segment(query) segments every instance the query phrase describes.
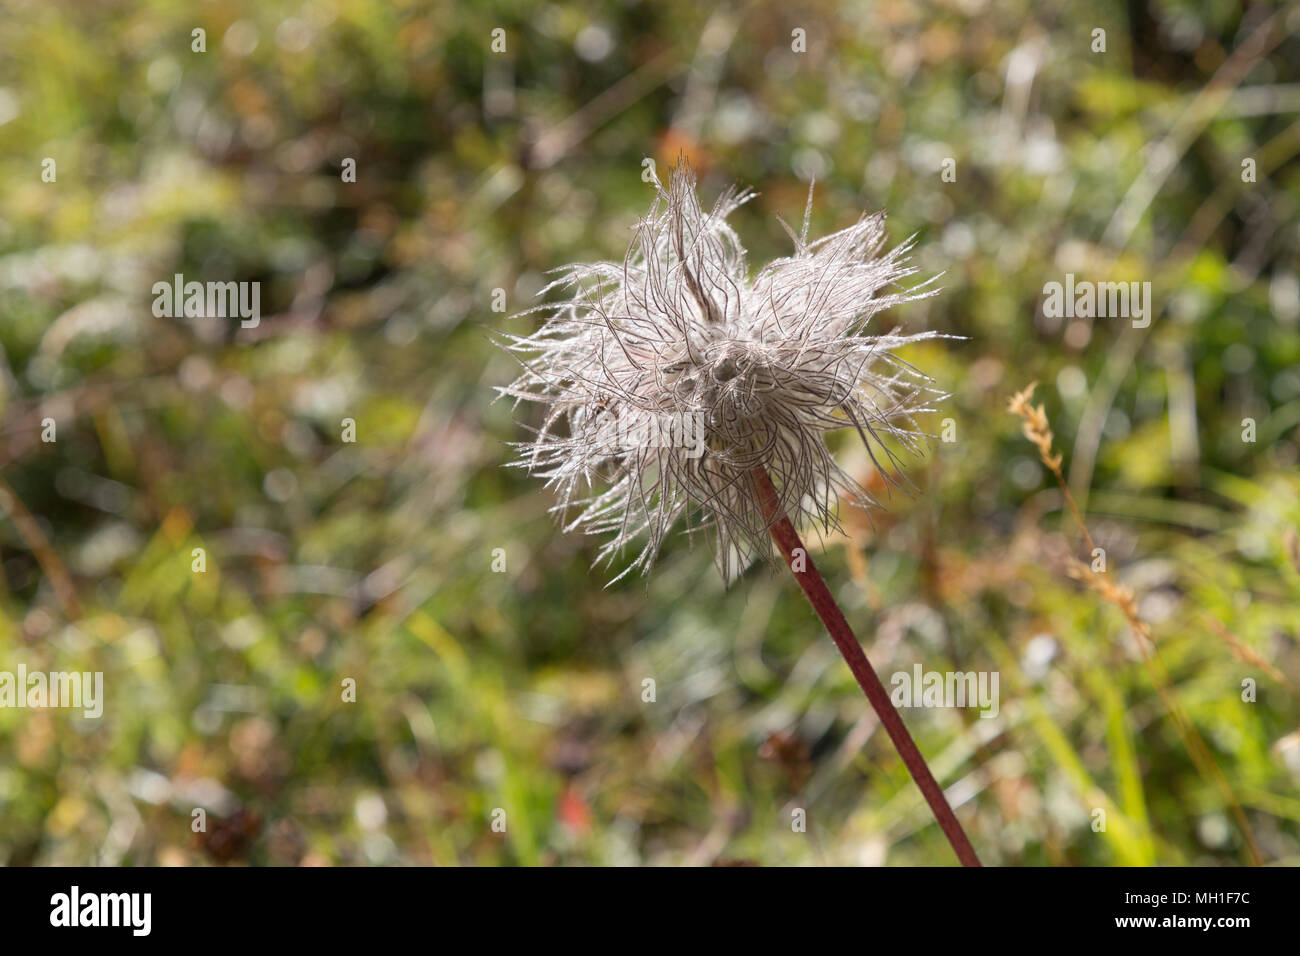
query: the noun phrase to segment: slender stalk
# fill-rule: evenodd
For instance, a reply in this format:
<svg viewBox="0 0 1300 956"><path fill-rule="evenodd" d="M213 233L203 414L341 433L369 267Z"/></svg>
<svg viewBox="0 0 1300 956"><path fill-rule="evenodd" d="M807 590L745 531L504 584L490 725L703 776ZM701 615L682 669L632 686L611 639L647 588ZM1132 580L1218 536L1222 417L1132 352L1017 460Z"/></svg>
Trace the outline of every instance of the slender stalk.
<svg viewBox="0 0 1300 956"><path fill-rule="evenodd" d="M980 862L970 842L874 670L792 524L781 508L778 495L764 467L758 465L751 474L773 537L813 608L827 629L886 730L963 866L981 866ZM795 549L803 551L799 558L803 570L795 570Z"/></svg>
<svg viewBox="0 0 1300 956"><path fill-rule="evenodd" d="M75 587L69 574L51 545L40 525L27 509L17 494L7 482L0 478L0 515L8 514L20 536L33 554L49 582L66 618L73 622L81 617L82 611Z"/></svg>

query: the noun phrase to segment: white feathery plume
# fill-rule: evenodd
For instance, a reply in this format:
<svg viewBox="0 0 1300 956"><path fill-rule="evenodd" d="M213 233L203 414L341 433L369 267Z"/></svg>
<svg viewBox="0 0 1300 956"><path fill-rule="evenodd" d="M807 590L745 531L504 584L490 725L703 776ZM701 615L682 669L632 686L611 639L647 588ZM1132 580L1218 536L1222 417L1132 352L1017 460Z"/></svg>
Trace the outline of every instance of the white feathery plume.
<svg viewBox="0 0 1300 956"><path fill-rule="evenodd" d="M840 498L865 508L878 504L871 494L837 464L824 442L827 431L853 426L886 481L900 483L899 458L883 437L914 453L921 451L915 417L942 396L927 377L892 354L899 346L938 334L867 334L870 318L891 306L935 294L927 284L904 290L898 281L915 273L905 260L912 241L884 253L884 214L865 216L848 228L809 243L812 190L799 236L782 221L795 244L794 255L768 263L751 281L743 247L725 219L755 194L728 189L706 214L698 202L694 173L682 161L637 228L625 261L570 265L541 294L562 288L569 298L526 311L550 313L534 335L504 337L503 346L518 355L524 371L500 394L544 405L546 417L515 463L543 477L559 496L554 510L570 516L564 529L609 535L596 560L610 561L635 541L640 554L617 578L652 566L668 532L681 519L688 532L704 531L713 539L722 576L728 581L755 557L771 555L771 541L751 473L756 466L767 468L790 520L836 530Z"/></svg>

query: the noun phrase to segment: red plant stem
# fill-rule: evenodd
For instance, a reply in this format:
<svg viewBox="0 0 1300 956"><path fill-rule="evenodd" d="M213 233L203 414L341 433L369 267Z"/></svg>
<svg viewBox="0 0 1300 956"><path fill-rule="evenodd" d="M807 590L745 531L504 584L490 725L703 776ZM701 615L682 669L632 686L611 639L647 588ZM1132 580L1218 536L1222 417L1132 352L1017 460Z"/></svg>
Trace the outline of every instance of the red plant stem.
<svg viewBox="0 0 1300 956"><path fill-rule="evenodd" d="M978 857L880 680L789 519L781 509L777 492L764 467L758 466L752 473L760 500L773 537L813 608L827 629L886 730L963 866L981 866ZM796 570L794 561L796 548L802 552L798 559L804 569Z"/></svg>

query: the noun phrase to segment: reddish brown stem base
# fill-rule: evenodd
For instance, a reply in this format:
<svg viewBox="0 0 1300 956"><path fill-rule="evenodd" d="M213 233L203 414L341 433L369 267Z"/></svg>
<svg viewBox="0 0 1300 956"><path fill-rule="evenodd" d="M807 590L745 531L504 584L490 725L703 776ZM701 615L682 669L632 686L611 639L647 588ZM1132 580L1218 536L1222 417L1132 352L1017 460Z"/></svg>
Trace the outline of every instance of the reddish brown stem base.
<svg viewBox="0 0 1300 956"><path fill-rule="evenodd" d="M756 489L773 537L813 608L823 622L886 730L963 866L981 866L978 857L880 680L871 665L792 524L781 509L778 495L765 469L760 466L752 471ZM795 549L802 551L798 558L803 570L795 569Z"/></svg>

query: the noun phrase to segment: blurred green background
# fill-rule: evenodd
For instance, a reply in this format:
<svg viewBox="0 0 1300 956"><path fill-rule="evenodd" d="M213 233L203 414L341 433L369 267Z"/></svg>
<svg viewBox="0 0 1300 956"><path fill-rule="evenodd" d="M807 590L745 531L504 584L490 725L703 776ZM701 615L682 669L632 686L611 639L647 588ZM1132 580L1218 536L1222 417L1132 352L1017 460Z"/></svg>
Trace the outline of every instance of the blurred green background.
<svg viewBox="0 0 1300 956"><path fill-rule="evenodd" d="M1159 648L1160 671L1230 786L1267 863L1300 862L1300 433L1300 8L1261 2L1066 2L554 3L253 0L118 2L15 0L0 19L0 670L102 670L107 701L100 721L58 710L0 710L0 863L17 864L877 864L953 863L952 853L844 665L788 575L759 566L725 591L705 550L674 539L651 577L603 587L616 571L589 570L597 542L558 532L542 482L502 466L524 427L490 391L515 373L489 335L535 325L491 310L500 288L509 314L531 305L547 270L578 259L619 258L651 197L641 163L692 159L706 204L730 181L761 191L733 220L756 265L791 248L775 216L796 222L815 176L814 236L885 207L894 242L918 233L917 264L945 290L889 319L963 336L906 353L952 395L929 429L952 417L956 437L908 466L918 495L892 494L873 524L855 513L816 556L879 672L997 670L1002 711L911 709L904 716L987 864L1231 864L1251 859L1228 796L1191 758L1122 614L1066 574L1068 556L1086 557L1056 486L1005 403L1036 379L1070 480L1116 583L1132 589ZM1065 276L1152 282L1153 324L1045 318L1042 286ZM151 286L179 272L188 279L260 281L262 322L153 317ZM842 461L870 482L866 457L843 435ZM207 809L207 833L191 832L193 808Z"/></svg>

